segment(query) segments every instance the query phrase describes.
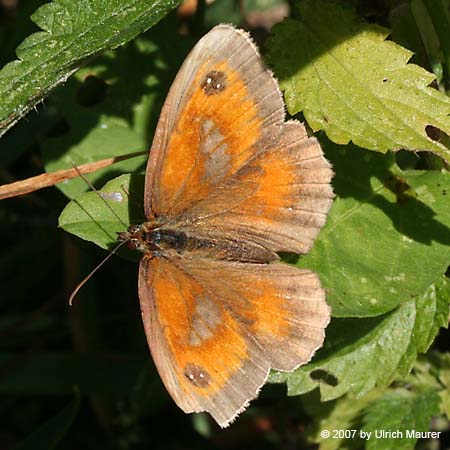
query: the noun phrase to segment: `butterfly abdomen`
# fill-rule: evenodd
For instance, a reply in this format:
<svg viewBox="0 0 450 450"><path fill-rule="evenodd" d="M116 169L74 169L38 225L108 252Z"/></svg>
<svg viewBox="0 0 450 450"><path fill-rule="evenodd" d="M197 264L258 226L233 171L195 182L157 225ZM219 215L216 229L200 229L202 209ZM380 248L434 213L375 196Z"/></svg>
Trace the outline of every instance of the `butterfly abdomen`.
<svg viewBox="0 0 450 450"><path fill-rule="evenodd" d="M232 261L263 263L267 263L278 259L277 255L271 251L263 247L246 242L233 239L221 239L209 236L198 236L175 229L157 228L143 233L142 238L146 245L144 245L149 252L165 253L169 254L174 251L188 257L198 257Z"/></svg>

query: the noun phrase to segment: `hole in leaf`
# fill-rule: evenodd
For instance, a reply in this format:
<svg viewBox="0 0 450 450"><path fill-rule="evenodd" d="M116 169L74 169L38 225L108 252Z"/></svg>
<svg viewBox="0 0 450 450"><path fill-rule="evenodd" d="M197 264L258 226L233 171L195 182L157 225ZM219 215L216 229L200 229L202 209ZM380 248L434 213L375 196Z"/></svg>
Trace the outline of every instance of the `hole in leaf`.
<svg viewBox="0 0 450 450"><path fill-rule="evenodd" d="M338 385L339 383L338 379L333 375L327 371L322 369L313 370L310 374L311 379L316 381L320 381L325 383L333 387Z"/></svg>
<svg viewBox="0 0 450 450"><path fill-rule="evenodd" d="M103 80L93 75L88 75L84 80L82 85L78 89L76 93L76 102L80 105L86 107L91 107L104 101L108 87L107 83Z"/></svg>
<svg viewBox="0 0 450 450"><path fill-rule="evenodd" d="M432 125L428 125L425 127L425 131L427 135L430 139L434 141L438 141L444 136L446 136L446 133L445 133L440 129Z"/></svg>

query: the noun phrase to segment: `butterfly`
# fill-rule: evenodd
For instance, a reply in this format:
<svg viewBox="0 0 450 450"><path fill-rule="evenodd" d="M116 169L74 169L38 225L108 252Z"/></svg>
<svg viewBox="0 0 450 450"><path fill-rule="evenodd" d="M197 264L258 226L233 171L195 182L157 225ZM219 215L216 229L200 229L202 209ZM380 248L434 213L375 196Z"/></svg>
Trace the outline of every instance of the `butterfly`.
<svg viewBox="0 0 450 450"><path fill-rule="evenodd" d="M284 103L276 80L264 65L248 33L224 24L215 27L200 40L185 60L172 85L162 110L155 133L146 171L144 202L145 222L119 234L120 241L141 252L138 288L144 328L153 359L164 384L177 405L186 413L206 411L222 427L226 427L256 396L268 377L269 370L292 371L309 360L323 342L325 329L330 319L330 310L318 277L314 272L281 263L277 252L307 253L325 221L334 196L330 185L332 170L315 138L308 136L304 126L296 120L285 121Z"/></svg>

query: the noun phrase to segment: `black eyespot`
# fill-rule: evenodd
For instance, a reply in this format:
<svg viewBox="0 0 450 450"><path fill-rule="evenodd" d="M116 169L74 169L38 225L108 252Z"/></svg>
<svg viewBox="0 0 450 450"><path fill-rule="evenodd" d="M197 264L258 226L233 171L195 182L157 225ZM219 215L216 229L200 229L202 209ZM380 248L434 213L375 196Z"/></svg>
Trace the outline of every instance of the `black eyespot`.
<svg viewBox="0 0 450 450"><path fill-rule="evenodd" d="M201 84L201 86L206 95L213 95L218 94L226 89L227 85L227 82L225 73L221 71L210 71L205 77Z"/></svg>
<svg viewBox="0 0 450 450"><path fill-rule="evenodd" d="M183 373L187 380L195 386L202 388L206 387L210 384L211 378L208 372L201 367L192 363L188 363L185 368Z"/></svg>

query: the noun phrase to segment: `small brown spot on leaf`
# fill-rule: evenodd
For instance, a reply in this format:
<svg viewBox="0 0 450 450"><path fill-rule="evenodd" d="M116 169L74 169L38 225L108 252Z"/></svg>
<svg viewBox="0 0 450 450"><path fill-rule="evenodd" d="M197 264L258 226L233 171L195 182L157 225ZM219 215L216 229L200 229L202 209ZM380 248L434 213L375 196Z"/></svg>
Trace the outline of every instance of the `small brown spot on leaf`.
<svg viewBox="0 0 450 450"><path fill-rule="evenodd" d="M201 367L192 363L188 363L185 368L183 373L187 380L195 386L202 388L207 387L210 383L210 376L208 372Z"/></svg>
<svg viewBox="0 0 450 450"><path fill-rule="evenodd" d="M206 95L213 95L218 94L226 89L227 85L227 82L225 73L221 71L210 71L205 77L201 84L201 86Z"/></svg>

